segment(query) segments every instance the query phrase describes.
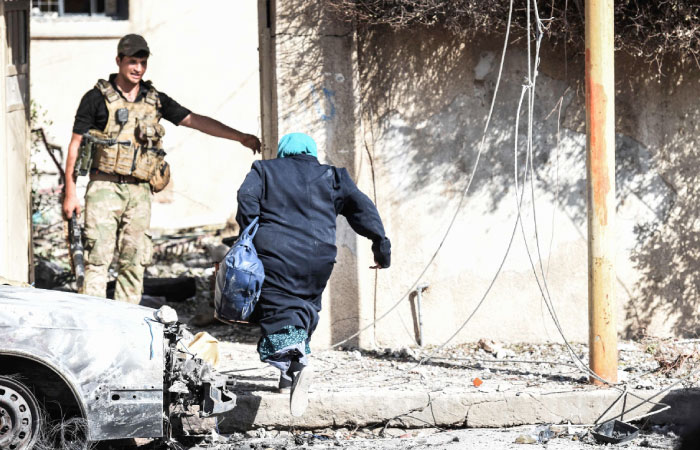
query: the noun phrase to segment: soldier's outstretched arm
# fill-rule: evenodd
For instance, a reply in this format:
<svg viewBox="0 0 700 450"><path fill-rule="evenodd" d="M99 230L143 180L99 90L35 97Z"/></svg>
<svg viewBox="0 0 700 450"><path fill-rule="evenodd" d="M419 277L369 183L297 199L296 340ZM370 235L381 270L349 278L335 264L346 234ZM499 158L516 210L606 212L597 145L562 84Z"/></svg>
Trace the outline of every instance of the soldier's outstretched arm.
<svg viewBox="0 0 700 450"><path fill-rule="evenodd" d="M74 175L74 170L80 145L82 141L82 136L76 133L72 133L71 140L68 147L68 151L66 159L65 176L64 196L62 208L66 219L71 219L74 210L78 214L82 213L79 201L77 197L76 188L76 179Z"/></svg>
<svg viewBox="0 0 700 450"><path fill-rule="evenodd" d="M249 148L255 153L260 153L261 149L261 145L259 139L254 135L243 133L228 126L210 117L201 115L194 113L189 113L179 124L187 127L192 128L210 135L236 141Z"/></svg>

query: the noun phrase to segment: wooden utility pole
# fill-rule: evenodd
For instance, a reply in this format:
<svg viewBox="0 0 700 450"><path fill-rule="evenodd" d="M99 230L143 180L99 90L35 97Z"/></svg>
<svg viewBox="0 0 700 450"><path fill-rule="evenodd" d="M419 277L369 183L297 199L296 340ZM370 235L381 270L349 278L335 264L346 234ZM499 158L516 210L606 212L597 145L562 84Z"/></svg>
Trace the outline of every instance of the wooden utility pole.
<svg viewBox="0 0 700 450"><path fill-rule="evenodd" d="M617 382L617 335L615 315L615 273L614 262L615 246L614 223L616 203L615 198L615 129L614 106L615 98L614 75L614 45L613 0L585 0L585 37L586 41L585 58L586 84L587 156L588 251L589 341L590 367L599 377L611 382ZM596 384L602 383L591 376L591 381Z"/></svg>

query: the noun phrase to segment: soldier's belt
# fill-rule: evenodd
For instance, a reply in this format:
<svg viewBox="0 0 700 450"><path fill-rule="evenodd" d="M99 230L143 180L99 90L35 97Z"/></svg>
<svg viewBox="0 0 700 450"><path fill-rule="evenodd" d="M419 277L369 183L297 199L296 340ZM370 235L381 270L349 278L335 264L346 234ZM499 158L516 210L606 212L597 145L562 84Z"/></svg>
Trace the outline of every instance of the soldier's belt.
<svg viewBox="0 0 700 450"><path fill-rule="evenodd" d="M130 175L109 174L100 171L96 169L91 169L90 174L90 181L108 181L117 183L122 184L136 184L149 182L147 180L143 180Z"/></svg>

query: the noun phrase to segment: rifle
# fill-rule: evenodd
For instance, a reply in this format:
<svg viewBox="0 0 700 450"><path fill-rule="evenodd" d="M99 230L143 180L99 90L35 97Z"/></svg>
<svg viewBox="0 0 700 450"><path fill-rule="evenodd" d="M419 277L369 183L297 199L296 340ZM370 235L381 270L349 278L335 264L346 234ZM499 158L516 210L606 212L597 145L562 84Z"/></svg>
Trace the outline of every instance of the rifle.
<svg viewBox="0 0 700 450"><path fill-rule="evenodd" d="M119 141L115 139L104 139L96 136L90 132L83 134L83 138L75 165L74 173L74 177L87 175L91 168L95 150L96 150L95 145L113 146L117 144L129 146L131 145L131 141Z"/></svg>
<svg viewBox="0 0 700 450"><path fill-rule="evenodd" d="M70 251L72 264L78 288L80 290L83 286L85 274L82 239L82 230L78 222L77 216L74 211L69 223L69 231Z"/></svg>

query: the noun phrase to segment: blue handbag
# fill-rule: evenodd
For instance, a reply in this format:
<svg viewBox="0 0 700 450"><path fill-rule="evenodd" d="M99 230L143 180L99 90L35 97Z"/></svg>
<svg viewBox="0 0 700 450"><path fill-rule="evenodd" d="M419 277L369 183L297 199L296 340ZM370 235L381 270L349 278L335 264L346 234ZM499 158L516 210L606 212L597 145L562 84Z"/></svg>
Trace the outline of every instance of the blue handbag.
<svg viewBox="0 0 700 450"><path fill-rule="evenodd" d="M263 282L265 277L263 264L259 259L253 243L253 239L258 229L258 218L256 217L245 229L221 262L216 278L215 297L215 317L220 320L229 321L245 321L252 313L259 298Z"/></svg>

